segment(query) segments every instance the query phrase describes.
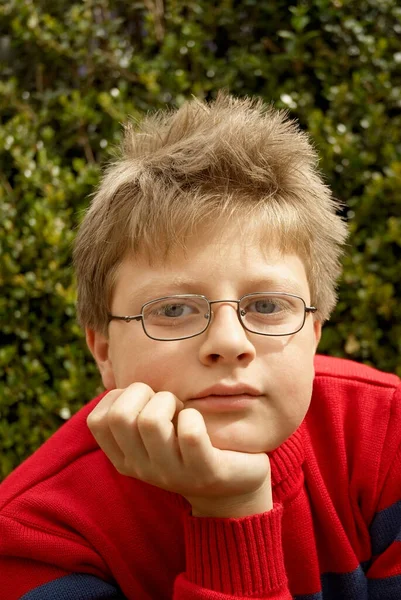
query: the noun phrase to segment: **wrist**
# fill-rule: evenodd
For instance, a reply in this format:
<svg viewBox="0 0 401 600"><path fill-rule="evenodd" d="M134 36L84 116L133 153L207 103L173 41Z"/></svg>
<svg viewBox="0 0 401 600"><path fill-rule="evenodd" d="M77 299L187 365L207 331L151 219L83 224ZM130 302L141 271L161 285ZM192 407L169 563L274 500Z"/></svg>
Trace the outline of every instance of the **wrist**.
<svg viewBox="0 0 401 600"><path fill-rule="evenodd" d="M250 494L245 494L240 496L228 497L196 498L187 498L192 507L192 516L197 517L232 518L238 518L260 514L267 512L273 509L273 505L271 485L269 480L258 490Z"/></svg>

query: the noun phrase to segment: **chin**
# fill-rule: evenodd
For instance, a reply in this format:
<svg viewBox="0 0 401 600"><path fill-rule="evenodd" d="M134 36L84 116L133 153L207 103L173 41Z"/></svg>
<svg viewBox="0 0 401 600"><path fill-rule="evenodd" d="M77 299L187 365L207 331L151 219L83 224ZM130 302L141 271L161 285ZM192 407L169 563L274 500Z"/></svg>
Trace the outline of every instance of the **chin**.
<svg viewBox="0 0 401 600"><path fill-rule="evenodd" d="M248 453L254 453L271 452L275 449L287 439L286 437L275 437L271 439L262 438L250 435L233 435L229 436L220 434L218 432L209 434L212 444L216 448L223 450L227 450Z"/></svg>
<svg viewBox="0 0 401 600"><path fill-rule="evenodd" d="M223 450L227 450L248 453L271 453L287 440L295 431L298 427L298 425L288 428L275 428L277 433L266 436L266 431L267 427L260 428L248 427L244 424L235 423L223 428L219 427L207 426L209 436L214 447Z"/></svg>

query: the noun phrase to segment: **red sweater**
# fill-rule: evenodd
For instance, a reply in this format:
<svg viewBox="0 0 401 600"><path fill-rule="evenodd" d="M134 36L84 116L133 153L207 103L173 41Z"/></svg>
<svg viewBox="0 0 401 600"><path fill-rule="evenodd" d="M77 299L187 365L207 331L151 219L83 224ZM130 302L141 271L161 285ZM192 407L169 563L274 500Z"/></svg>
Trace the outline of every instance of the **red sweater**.
<svg viewBox="0 0 401 600"><path fill-rule="evenodd" d="M269 512L239 519L192 518L189 505L182 497L119 474L99 448L86 426L86 418L99 398L82 409L0 485L0 599L14 600L24 595L25 600L125 598L135 600L228 600L232 598L260 598L272 600L386 600L401 599L401 388L399 378L348 361L318 357L312 404L301 427L271 455L274 508Z"/></svg>

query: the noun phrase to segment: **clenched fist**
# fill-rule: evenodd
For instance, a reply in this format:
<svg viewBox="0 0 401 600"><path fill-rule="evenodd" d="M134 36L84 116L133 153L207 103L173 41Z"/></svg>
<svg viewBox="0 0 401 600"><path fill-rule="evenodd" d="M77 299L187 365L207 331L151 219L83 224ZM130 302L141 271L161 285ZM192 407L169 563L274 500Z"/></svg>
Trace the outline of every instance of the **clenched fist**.
<svg viewBox="0 0 401 600"><path fill-rule="evenodd" d="M183 496L191 503L193 516L238 517L260 513L273 509L272 501L269 457L264 453L251 454L215 448L211 443L202 414L194 408L188 408L171 392L155 392L145 383L134 383L125 389L117 389L110 392L102 399L88 417L87 423L97 442L119 472Z"/></svg>

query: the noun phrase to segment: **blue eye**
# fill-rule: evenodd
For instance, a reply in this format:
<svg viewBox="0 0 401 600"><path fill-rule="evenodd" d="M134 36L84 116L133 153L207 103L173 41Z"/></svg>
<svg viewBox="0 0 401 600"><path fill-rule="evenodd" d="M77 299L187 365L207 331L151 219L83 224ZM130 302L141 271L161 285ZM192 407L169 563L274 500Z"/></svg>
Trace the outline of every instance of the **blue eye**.
<svg viewBox="0 0 401 600"><path fill-rule="evenodd" d="M269 295L265 296L262 295L258 297L250 296L242 304L241 309L243 312L243 316L247 315L248 318L271 318L276 320L279 318L283 318L287 315L298 313L299 305L296 304L292 298L281 296L273 296Z"/></svg>
<svg viewBox="0 0 401 600"><path fill-rule="evenodd" d="M269 314L280 311L280 307L276 304L274 302L265 300L261 300L254 303L257 312L259 312L265 314Z"/></svg>
<svg viewBox="0 0 401 600"><path fill-rule="evenodd" d="M258 314L271 314L279 312L283 308L279 304L275 302L271 299L264 298L264 299L257 300L250 303L246 306L246 312L252 312Z"/></svg>
<svg viewBox="0 0 401 600"><path fill-rule="evenodd" d="M187 316L193 312L193 308L191 306L184 304L166 304L160 307L159 307L157 312L162 316L170 317L175 318L185 316Z"/></svg>
<svg viewBox="0 0 401 600"><path fill-rule="evenodd" d="M165 320L174 319L184 319L199 314L199 308L195 302L187 302L181 301L177 302L168 302L164 301L156 301L148 305L145 317L148 319L167 319Z"/></svg>

